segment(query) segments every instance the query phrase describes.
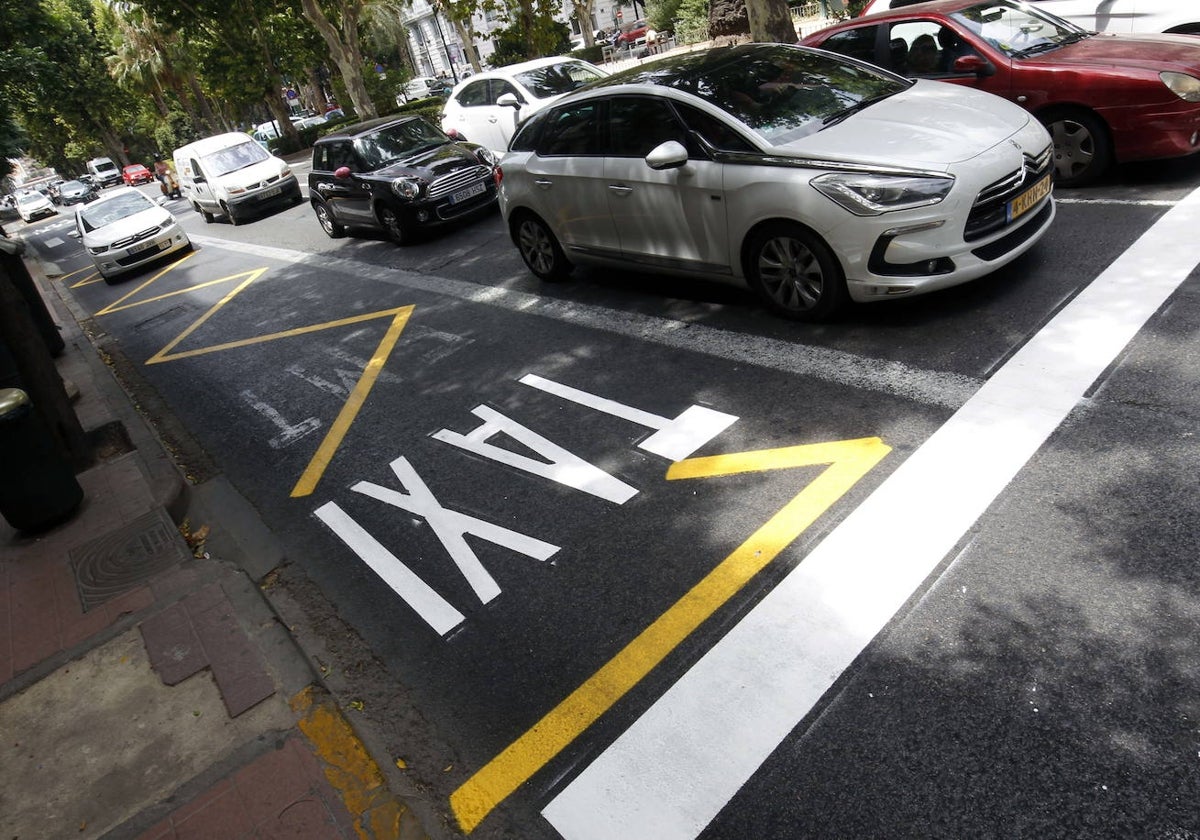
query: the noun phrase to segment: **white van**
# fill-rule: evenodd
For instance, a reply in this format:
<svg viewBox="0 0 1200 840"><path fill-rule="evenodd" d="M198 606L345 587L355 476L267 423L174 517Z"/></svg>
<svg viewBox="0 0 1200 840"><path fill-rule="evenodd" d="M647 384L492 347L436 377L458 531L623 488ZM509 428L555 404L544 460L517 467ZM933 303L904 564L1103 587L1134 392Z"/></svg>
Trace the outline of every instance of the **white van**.
<svg viewBox="0 0 1200 840"><path fill-rule="evenodd" d="M106 157L99 157L88 161L85 166L89 174L96 178L98 186L102 188L112 184L121 183L123 179L121 171L111 159Z"/></svg>
<svg viewBox="0 0 1200 840"><path fill-rule="evenodd" d="M225 216L236 226L250 215L272 205L299 204L302 200L299 184L287 163L269 153L249 135L242 132L232 132L198 140L174 151L173 158L184 199L210 224L217 213Z"/></svg>

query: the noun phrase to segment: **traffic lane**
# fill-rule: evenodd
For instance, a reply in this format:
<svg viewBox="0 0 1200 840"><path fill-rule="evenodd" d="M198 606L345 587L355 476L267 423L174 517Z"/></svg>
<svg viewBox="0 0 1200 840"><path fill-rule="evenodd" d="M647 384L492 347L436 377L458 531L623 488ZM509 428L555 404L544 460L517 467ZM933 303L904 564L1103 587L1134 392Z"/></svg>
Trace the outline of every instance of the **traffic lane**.
<svg viewBox="0 0 1200 840"><path fill-rule="evenodd" d="M1114 837L1187 836L1200 830L1194 802L1200 787L1195 725L1200 676L1193 646L1200 590L1200 514L1194 492L1200 457L1194 438L1200 411L1195 325L1200 313L1200 279L1195 274L1012 485L915 609L899 618L854 672L700 836L709 840L732 837L918 836L940 838L1008 836Z"/></svg>
<svg viewBox="0 0 1200 840"><path fill-rule="evenodd" d="M1109 264L1176 199L1179 186L1148 188L1142 204L1110 203L1068 196L1050 233L1030 252L1010 265L972 283L926 296L852 306L835 323L814 325L790 322L769 314L745 286L613 269L578 268L570 281L559 284L541 283L526 270L497 213L486 213L465 224L444 229L412 246L398 248L380 237L326 240L308 206L291 208L246 226L184 224L189 232L343 258L543 296L550 299L663 318L805 346L813 346L923 369L935 369L981 380L1052 313ZM1098 192L1077 191L1073 193L1099 197Z"/></svg>
<svg viewBox="0 0 1200 840"><path fill-rule="evenodd" d="M290 482L304 467L299 445L274 449L272 411L289 428L331 422L339 404L313 382L339 382L339 370L317 348L274 342L149 366L145 375L278 532L298 541L310 575L389 666L390 675L412 689L424 713L450 733L454 750L468 756L462 772L475 769L536 721L536 713L559 701L812 479L813 469L699 482L663 482L667 461L636 452L637 426L544 396L515 380L527 370L543 370L599 394L669 418L699 401L721 410L748 404L755 409L712 445L718 452L755 450L881 434L903 448L935 428L945 412L892 399L868 399L845 389L679 351L649 354L638 343L539 318L486 311L470 316L459 301L426 304L419 299L410 326L437 337L468 322L482 324L455 353L425 364L429 354L414 346L415 365L399 354L387 366L401 364L399 381L379 381L351 434L312 501L287 499ZM387 464L401 455L409 459L446 505L560 546L561 557L547 564L484 545L481 550L503 593L484 606L425 526L349 488L360 480L396 488ZM618 506L470 455L429 436L443 427L467 433L478 421L471 408L491 405L637 489L641 499ZM172 352L235 340L314 321L299 315L303 306L330 318L328 273L277 268L274 279L247 289ZM445 639L423 623L328 531L312 520L313 510L332 499L464 613L464 627ZM208 286L195 304L180 296L121 311L104 288L83 290L110 312L96 316L134 358L152 358L222 293ZM393 287L342 277L335 287L375 306L400 304ZM735 596L727 609L736 614L769 583L775 571L768 571ZM360 330L335 342L338 352L368 356L373 341ZM264 322L263 312L276 313L279 287L287 287L292 305L285 323ZM162 285L143 293L159 297L176 289ZM176 270L176 280L199 281Z"/></svg>

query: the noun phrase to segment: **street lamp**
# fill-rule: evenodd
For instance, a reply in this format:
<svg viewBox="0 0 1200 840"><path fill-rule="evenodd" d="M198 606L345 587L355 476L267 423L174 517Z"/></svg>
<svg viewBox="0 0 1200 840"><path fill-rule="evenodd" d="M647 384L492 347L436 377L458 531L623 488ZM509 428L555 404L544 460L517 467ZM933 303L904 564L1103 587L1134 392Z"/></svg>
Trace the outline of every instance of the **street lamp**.
<svg viewBox="0 0 1200 840"><path fill-rule="evenodd" d="M440 2L432 2L433 14L433 20L441 42L447 62L450 68L455 85L459 81L453 60L450 55L448 47L439 19L439 15L441 6Z"/></svg>

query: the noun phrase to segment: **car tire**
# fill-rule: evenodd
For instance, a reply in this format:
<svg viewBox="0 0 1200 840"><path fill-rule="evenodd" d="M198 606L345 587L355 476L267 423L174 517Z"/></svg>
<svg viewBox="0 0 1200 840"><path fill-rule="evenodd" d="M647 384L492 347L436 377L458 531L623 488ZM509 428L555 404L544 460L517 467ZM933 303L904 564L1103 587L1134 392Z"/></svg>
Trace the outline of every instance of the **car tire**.
<svg viewBox="0 0 1200 840"><path fill-rule="evenodd" d="M327 205L322 202L314 202L313 207L319 224L328 237L333 239L340 238L345 235L345 228L334 219L330 210Z"/></svg>
<svg viewBox="0 0 1200 840"><path fill-rule="evenodd" d="M540 279L547 282L558 282L564 280L573 269L556 238L542 219L530 212L523 212L514 217L511 223L512 237L517 246L523 260L531 272Z"/></svg>
<svg viewBox="0 0 1200 840"><path fill-rule="evenodd" d="M381 225L390 240L397 245L406 245L412 238L411 233L404 228L396 211L390 207L384 206L379 211L378 217Z"/></svg>
<svg viewBox="0 0 1200 840"><path fill-rule="evenodd" d="M243 219L228 205L223 204L222 208L231 225L236 226L240 225Z"/></svg>
<svg viewBox="0 0 1200 840"><path fill-rule="evenodd" d="M775 223L759 229L749 241L746 251L746 275L749 285L775 314L797 321L819 321L828 319L844 306L848 298L846 283L840 266L824 242L809 230L795 223Z"/></svg>
<svg viewBox="0 0 1200 840"><path fill-rule="evenodd" d="M104 276L102 274L102 278L106 285L115 285L120 278L116 277Z"/></svg>
<svg viewBox="0 0 1200 840"><path fill-rule="evenodd" d="M1107 127L1101 119L1089 112L1081 110L1050 110L1038 116L1051 135L1053 144L1053 161L1056 184L1062 187L1079 187L1092 183L1107 171L1113 162L1113 150Z"/></svg>

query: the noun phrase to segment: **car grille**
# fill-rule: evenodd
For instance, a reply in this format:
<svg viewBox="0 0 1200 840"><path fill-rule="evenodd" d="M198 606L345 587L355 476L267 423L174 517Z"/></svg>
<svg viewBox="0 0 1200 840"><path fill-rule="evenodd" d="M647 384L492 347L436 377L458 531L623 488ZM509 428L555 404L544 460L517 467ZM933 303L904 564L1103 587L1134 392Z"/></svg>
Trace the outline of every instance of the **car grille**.
<svg viewBox="0 0 1200 840"><path fill-rule="evenodd" d="M161 231L161 226L155 226L155 227L144 230L130 237L123 238L112 243L110 249L118 249L123 248L154 235Z"/></svg>
<svg viewBox="0 0 1200 840"><path fill-rule="evenodd" d="M479 166L463 168L435 180L430 184L427 195L429 199L436 199L452 193L490 175L491 170L485 166Z"/></svg>
<svg viewBox="0 0 1200 840"><path fill-rule="evenodd" d="M978 195L968 217L964 233L965 242L976 241L1008 225L1007 212L1007 203L1050 172L1052 156L1052 144L1036 155L1025 154L1023 167L985 187Z"/></svg>
<svg viewBox="0 0 1200 840"><path fill-rule="evenodd" d="M248 185L246 190L255 190L264 188L279 180L281 176L277 175L265 179L259 183Z"/></svg>

